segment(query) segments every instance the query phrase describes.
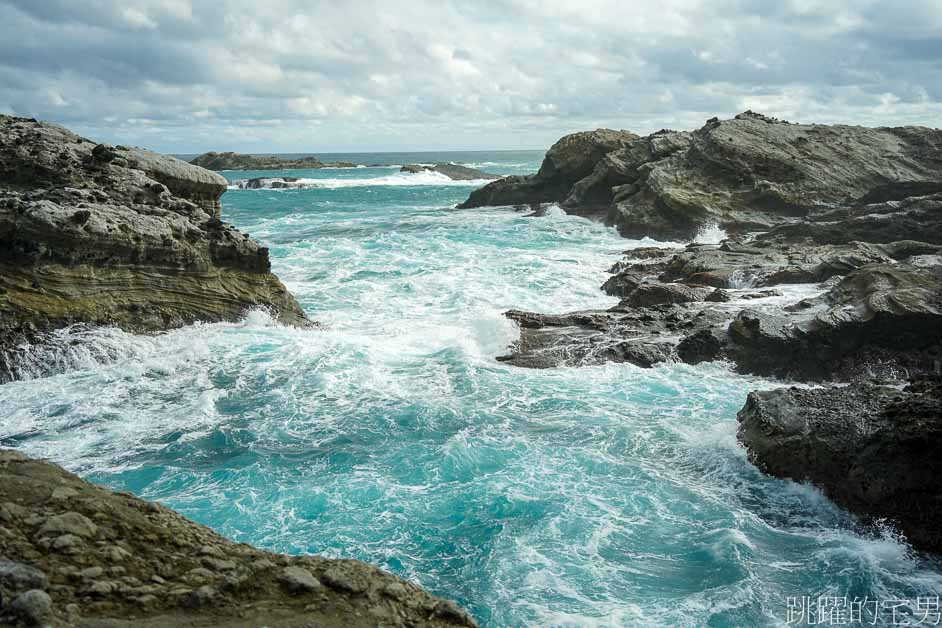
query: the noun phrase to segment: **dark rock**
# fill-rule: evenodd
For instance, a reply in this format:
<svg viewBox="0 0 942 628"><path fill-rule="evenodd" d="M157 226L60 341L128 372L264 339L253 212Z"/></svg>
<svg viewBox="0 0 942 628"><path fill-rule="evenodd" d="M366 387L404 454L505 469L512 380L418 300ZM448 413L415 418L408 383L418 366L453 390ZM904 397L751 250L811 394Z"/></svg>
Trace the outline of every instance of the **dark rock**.
<svg viewBox="0 0 942 628"><path fill-rule="evenodd" d="M942 512L942 491L938 479L942 473L942 388L937 384L916 385L903 391L893 388L857 383L846 387L811 389L792 388L751 393L738 418L740 423L738 438L748 450L750 459L763 470L778 477L811 482L823 489L828 496L853 511L875 520L886 518L895 524L915 547L942 552L942 528L938 525Z"/></svg>
<svg viewBox="0 0 942 628"><path fill-rule="evenodd" d="M48 586L48 578L44 572L29 565L9 560L0 559L0 587L4 587L16 591L26 589L46 589Z"/></svg>
<svg viewBox="0 0 942 628"><path fill-rule="evenodd" d="M741 369L754 373L814 379L827 378L842 372L851 376L858 357L871 354L915 373L929 373L935 369L934 349L942 340L942 281L933 272L909 266L875 264L855 270L820 298L806 304L805 312L772 314L745 310L729 326L729 355Z"/></svg>
<svg viewBox="0 0 942 628"><path fill-rule="evenodd" d="M617 306L620 310L632 307L651 307L659 305L679 304L702 301L715 290L711 288L691 286L677 283L646 283L638 286Z"/></svg>
<svg viewBox="0 0 942 628"><path fill-rule="evenodd" d="M16 597L13 601L10 607L14 614L21 618L27 625L39 625L44 624L51 614L52 608L52 599L45 591L34 589L25 592Z"/></svg>

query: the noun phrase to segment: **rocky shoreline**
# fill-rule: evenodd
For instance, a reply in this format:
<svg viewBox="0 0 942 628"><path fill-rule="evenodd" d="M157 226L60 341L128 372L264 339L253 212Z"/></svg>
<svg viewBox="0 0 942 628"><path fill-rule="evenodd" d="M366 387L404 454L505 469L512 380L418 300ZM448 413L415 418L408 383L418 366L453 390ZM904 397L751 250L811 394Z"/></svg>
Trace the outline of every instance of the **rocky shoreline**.
<svg viewBox="0 0 942 628"><path fill-rule="evenodd" d="M381 626L476 626L475 622L453 603L429 594L413 584L358 561L280 555L230 541L160 505L92 485L50 463L32 459L12 450L0 450L0 624L7 626L143 627L174 626L247 628L265 625L274 628Z"/></svg>
<svg viewBox="0 0 942 628"><path fill-rule="evenodd" d="M236 321L252 308L266 308L281 322L302 327L310 324L297 302L270 269L268 250L220 219L220 198L227 188L227 181L217 174L167 156L136 148L98 144L57 125L0 115L0 271L0 382L24 375L24 358L41 346L54 349L56 338L49 332L68 327L113 326L136 333L157 332L197 322ZM27 367L43 370L43 361L33 360Z"/></svg>
<svg viewBox="0 0 942 628"><path fill-rule="evenodd" d="M348 162L323 162L315 156L307 156L295 159L287 159L275 156L262 156L242 154L233 152L223 152L219 153L211 151L200 155L193 159L189 163L212 171L235 170L277 170L300 169L343 168L354 168L356 164Z"/></svg>
<svg viewBox="0 0 942 628"><path fill-rule="evenodd" d="M650 236L662 240L692 240L706 233L720 234L714 242L639 248L626 251L601 289L622 301L610 309L551 314L512 310L505 314L520 326L520 339L500 361L517 366L535 368L593 365L611 361L650 367L663 362L728 361L740 372L807 382L843 382L842 387L753 393L739 416L739 438L754 462L773 475L814 483L833 499L870 521L886 520L903 532L914 546L931 551L941 550L933 520L941 502L936 470L936 431L942 426L937 383L942 379L942 131L918 127L884 128L791 124L748 111L730 120L713 119L694 132L660 131L644 138L626 131L599 130L568 135L550 148L538 173L527 177L507 177L474 191L462 206L511 205L541 213L543 204L555 203L569 212L606 221L628 237Z"/></svg>

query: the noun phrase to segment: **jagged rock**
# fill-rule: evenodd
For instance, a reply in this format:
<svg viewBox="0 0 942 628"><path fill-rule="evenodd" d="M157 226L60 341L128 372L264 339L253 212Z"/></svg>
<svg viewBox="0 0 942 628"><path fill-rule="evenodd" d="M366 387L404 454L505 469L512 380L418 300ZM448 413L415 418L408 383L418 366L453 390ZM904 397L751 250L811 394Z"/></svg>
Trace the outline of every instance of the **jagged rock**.
<svg viewBox="0 0 942 628"><path fill-rule="evenodd" d="M406 172L415 174L428 171L443 174L453 180L472 180L499 179L500 176L472 168L456 164L446 163L439 163L431 166L423 165L406 165L401 167L400 172Z"/></svg>
<svg viewBox="0 0 942 628"><path fill-rule="evenodd" d="M527 205L551 202L561 202L567 197L573 185L591 174L600 160L609 153L625 146L639 138L632 132L606 129L576 133L563 137L549 149L539 171L535 175L505 177L472 192L468 200L458 208L469 208L490 205Z"/></svg>
<svg viewBox="0 0 942 628"><path fill-rule="evenodd" d="M799 304L792 312L764 313L747 310L741 311L729 326L730 345L727 353L741 369L753 373L815 379L829 378L836 373L854 373L861 365L868 369L878 369L881 362L888 362L891 376L899 368L928 373L934 370L942 337L942 283L938 275L928 270L900 264L893 265L875 264L854 271L819 298Z"/></svg>
<svg viewBox="0 0 942 628"><path fill-rule="evenodd" d="M582 158L563 176L558 176L557 155L581 134L565 137L552 148L537 175L502 179L473 192L463 207L557 201L572 213L604 213L607 221L628 237L650 236L662 239L693 238L701 228L712 223L732 232L761 231L840 207L852 207L936 192L942 175L942 131L918 127L878 128L792 124L747 111L731 120L712 120L693 133L660 131L642 139L624 131L617 141L595 143L593 151L576 151Z"/></svg>
<svg viewBox="0 0 942 628"><path fill-rule="evenodd" d="M136 148L100 148L60 126L0 115L0 381L17 377L21 372L19 344L49 341L45 332L73 324L117 326L132 332L155 332L199 321L238 320L248 308L269 308L283 323L309 325L297 302L270 271L268 250L219 220L220 198L228 183L219 175L176 159ZM29 368L44 369L51 360L38 360Z"/></svg>
<svg viewBox="0 0 942 628"><path fill-rule="evenodd" d="M738 438L747 449L751 460L763 470L778 477L811 482L823 489L828 496L853 511L872 519L887 518L903 532L915 547L942 552L942 528L938 525L942 512L942 492L938 479L942 473L942 387L938 384L917 384L902 391L896 388L857 383L846 387L809 389L795 388L753 392L740 412Z"/></svg>
<svg viewBox="0 0 942 628"><path fill-rule="evenodd" d="M272 156L261 156L241 154L233 152L225 152L219 153L211 151L200 155L193 159L189 163L214 171L227 170L274 170L297 169L316 169L328 167L355 167L356 163L344 162L325 163L313 156L307 156L295 159Z"/></svg>
<svg viewBox="0 0 942 628"><path fill-rule="evenodd" d="M435 627L476 625L463 611L435 613L436 608L452 608L416 586L359 561L328 559L316 556L277 555L228 540L162 506L89 484L56 466L13 451L0 449L0 504L16 504L4 526L14 533L0 538L0 625L14 625L23 618L14 614L8 603L27 591L46 589L52 604L45 621L54 626L214 626L236 628L268 624L296 628L307 626L377 626L376 614L395 619L395 624ZM64 554L42 544L33 532L42 522L67 516L77 515L98 522L98 538L107 539L108 546L89 541L76 554ZM201 566L206 558L236 564L216 573ZM115 566L104 549L120 546L127 557ZM47 497L57 486L71 488L73 493L55 501Z"/></svg>

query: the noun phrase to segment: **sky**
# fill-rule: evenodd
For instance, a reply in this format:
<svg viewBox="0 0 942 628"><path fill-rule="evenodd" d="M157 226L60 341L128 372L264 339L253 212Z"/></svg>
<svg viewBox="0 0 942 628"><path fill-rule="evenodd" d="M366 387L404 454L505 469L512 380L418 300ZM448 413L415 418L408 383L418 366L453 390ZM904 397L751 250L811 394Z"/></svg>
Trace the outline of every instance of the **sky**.
<svg viewBox="0 0 942 628"><path fill-rule="evenodd" d="M175 0L0 0L0 112L55 121L93 139L183 154L222 149L246 152L320 152L406 150L543 149L568 132L600 127L623 128L646 134L662 128L693 129L712 116L728 117L748 109L793 121L874 125L917 124L942 128L942 0L689 0L447 1Z"/></svg>

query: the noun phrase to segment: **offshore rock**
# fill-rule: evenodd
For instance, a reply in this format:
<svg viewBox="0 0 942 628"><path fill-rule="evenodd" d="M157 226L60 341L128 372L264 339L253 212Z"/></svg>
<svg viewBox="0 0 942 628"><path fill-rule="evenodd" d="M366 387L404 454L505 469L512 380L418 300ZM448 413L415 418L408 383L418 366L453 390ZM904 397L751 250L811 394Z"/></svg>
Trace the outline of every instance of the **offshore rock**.
<svg viewBox="0 0 942 628"><path fill-rule="evenodd" d="M801 389L796 388L752 392L738 416L739 424L738 439L747 449L750 460L763 470L777 477L812 482L838 503L871 520L887 519L903 532L915 547L937 552L942 551L942 488L938 480L942 471L942 385L924 382L903 389L859 383L837 388Z"/></svg>
<svg viewBox="0 0 942 628"><path fill-rule="evenodd" d="M259 156L228 152L217 153L212 151L199 155L188 163L210 170L218 171L225 170L273 170L296 169L317 169L330 167L339 168L355 167L356 163L344 162L325 163L314 156L306 156L293 159L274 156Z"/></svg>
<svg viewBox="0 0 942 628"><path fill-rule="evenodd" d="M402 166L400 172L412 173L415 174L423 172L436 172L444 175L453 180L476 180L499 179L500 175L492 174L473 168L456 164L446 163L440 163L433 165L418 165L414 164Z"/></svg>
<svg viewBox="0 0 942 628"><path fill-rule="evenodd" d="M792 124L747 111L730 120L713 119L695 132L660 131L644 138L625 132L604 131L606 141L588 141L597 131L565 137L550 149L538 174L525 177L508 177L473 192L462 207L558 202L570 213L601 215L627 237L651 236L660 239L692 239L703 227L714 224L731 232L759 231L831 211L939 192L942 178L942 131L919 127L877 128ZM591 144L592 150L571 148ZM561 170L559 162L571 166ZM559 157L577 155L566 161Z"/></svg>
<svg viewBox="0 0 942 628"><path fill-rule="evenodd" d="M57 125L0 115L0 381L18 376L19 347L42 341L46 332L75 324L116 326L131 332L155 332L191 323L239 320L249 308L267 308L284 324L309 325L300 307L281 282L271 273L267 249L220 220L220 199L228 183L221 176L179 160L141 149L98 145Z"/></svg>
<svg viewBox="0 0 942 628"><path fill-rule="evenodd" d="M0 577L0 625L107 626L117 628L177 626L213 626L235 628L266 625L281 628L401 625L428 627L476 626L470 616L452 603L433 596L413 584L358 561L274 554L226 539L160 505L92 485L50 463L32 459L12 450L0 450L0 501L5 513L0 541ZM60 552L38 539L35 531L48 519L74 513L98 523L93 536L71 553ZM63 486L71 489L69 496L55 499L51 495Z"/></svg>

